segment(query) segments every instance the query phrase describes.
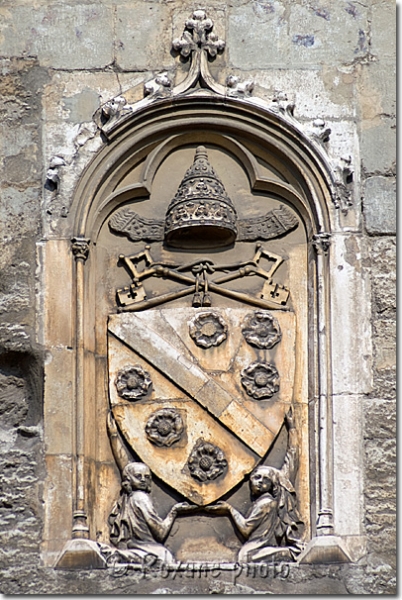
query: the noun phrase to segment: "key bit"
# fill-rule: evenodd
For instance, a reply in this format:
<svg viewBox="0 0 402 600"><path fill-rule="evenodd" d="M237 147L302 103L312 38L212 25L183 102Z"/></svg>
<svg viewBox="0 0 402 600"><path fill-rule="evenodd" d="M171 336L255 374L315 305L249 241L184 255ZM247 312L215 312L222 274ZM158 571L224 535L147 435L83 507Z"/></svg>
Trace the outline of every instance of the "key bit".
<svg viewBox="0 0 402 600"><path fill-rule="evenodd" d="M272 281L266 281L264 285L260 294L260 299L271 299L280 304L284 306L286 305L290 292L285 286L276 283L272 283Z"/></svg>
<svg viewBox="0 0 402 600"><path fill-rule="evenodd" d="M212 306L212 301L211 297L209 293L204 293L203 295L202 302L202 306L208 307Z"/></svg>
<svg viewBox="0 0 402 600"><path fill-rule="evenodd" d="M193 299L192 303L193 307L197 307L197 308L202 306L202 298L200 293L198 292L196 292L193 297Z"/></svg>

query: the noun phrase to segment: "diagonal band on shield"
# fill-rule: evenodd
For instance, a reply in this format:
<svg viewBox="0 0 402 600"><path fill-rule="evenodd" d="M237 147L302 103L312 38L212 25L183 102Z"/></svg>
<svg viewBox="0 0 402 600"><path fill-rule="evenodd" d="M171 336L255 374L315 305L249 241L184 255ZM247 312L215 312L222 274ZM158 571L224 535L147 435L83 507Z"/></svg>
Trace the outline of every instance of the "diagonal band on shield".
<svg viewBox="0 0 402 600"><path fill-rule="evenodd" d="M191 354L181 341L174 329L170 327L162 333L152 329L149 322L140 314L110 315L108 328L110 332L148 362L192 398L260 457L264 457L276 435L249 411L239 403L236 397L209 376L200 366L195 363Z"/></svg>

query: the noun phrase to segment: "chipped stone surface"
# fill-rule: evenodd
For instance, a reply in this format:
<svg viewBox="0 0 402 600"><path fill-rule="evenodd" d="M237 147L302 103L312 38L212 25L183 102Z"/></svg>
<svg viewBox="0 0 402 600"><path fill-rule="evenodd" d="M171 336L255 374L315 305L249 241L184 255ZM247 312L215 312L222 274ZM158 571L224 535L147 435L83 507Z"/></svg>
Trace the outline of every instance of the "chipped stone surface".
<svg viewBox="0 0 402 600"><path fill-rule="evenodd" d="M113 49L112 28L113 18L112 7L99 3L76 4L67 2L62 4L58 3L49 3L33 6L29 3L19 3L12 8L7 6L2 9L2 33L0 47L0 54L5 57L24 56L37 56L41 66L50 67L58 69L87 69L104 67L113 62Z"/></svg>
<svg viewBox="0 0 402 600"><path fill-rule="evenodd" d="M379 176L368 178L365 182L364 211L366 228L369 234L396 234L396 182L395 178Z"/></svg>

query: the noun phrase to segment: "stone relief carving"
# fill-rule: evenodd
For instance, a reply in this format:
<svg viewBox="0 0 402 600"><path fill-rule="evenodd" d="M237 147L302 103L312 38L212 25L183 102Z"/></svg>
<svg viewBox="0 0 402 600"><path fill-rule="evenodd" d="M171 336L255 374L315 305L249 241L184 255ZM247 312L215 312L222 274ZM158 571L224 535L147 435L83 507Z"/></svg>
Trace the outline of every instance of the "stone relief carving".
<svg viewBox="0 0 402 600"><path fill-rule="evenodd" d="M352 158L349 154L341 157L338 161L336 161L334 166L335 182L335 202L338 208L341 208L342 212L347 213L348 209L353 205L353 180L354 170L352 164Z"/></svg>
<svg viewBox="0 0 402 600"><path fill-rule="evenodd" d="M123 95L119 95L104 103L96 112L94 116L95 123L102 132L105 133L109 130L123 117L133 112L133 106L129 105L126 99Z"/></svg>
<svg viewBox="0 0 402 600"><path fill-rule="evenodd" d="M275 112L279 113L295 122L294 116L295 102L295 94L290 94L284 91L276 91L272 99L271 109Z"/></svg>
<svg viewBox="0 0 402 600"><path fill-rule="evenodd" d="M66 163L64 158L56 155L50 160L49 167L46 173L46 177L45 188L51 191L57 191L60 183L59 171L60 167L65 166Z"/></svg>
<svg viewBox="0 0 402 600"><path fill-rule="evenodd" d="M181 439L183 434L184 428L183 420L178 410L165 408L157 411L151 415L146 424L145 431L149 441L159 447L170 447Z"/></svg>
<svg viewBox="0 0 402 600"><path fill-rule="evenodd" d="M236 224L237 214L232 201L227 194L222 182L209 162L205 146L198 146L196 150L193 164L186 172L173 199L168 206L165 218L165 238L166 244L177 247L183 247L194 246L196 237L199 247L211 247L212 239L215 246L222 246L229 245L236 239L237 231Z"/></svg>
<svg viewBox="0 0 402 600"><path fill-rule="evenodd" d="M109 413L107 422L109 438L116 461L121 473L122 485L119 497L112 509L108 520L110 528L110 542L114 548L104 544L100 545L102 554L106 557L109 566L123 558L126 562L143 563L145 558L150 555L165 563L175 562L172 554L163 544L178 514L195 509L187 502L177 503L172 507L165 518L160 517L156 510L151 496L152 480L151 472L147 465L141 462L133 462L122 442L113 416Z"/></svg>
<svg viewBox="0 0 402 600"><path fill-rule="evenodd" d="M111 231L125 235L132 241L163 241L166 247L208 249L230 246L236 239L240 241L268 240L285 235L298 227L298 219L283 204L262 216L238 220L236 210L221 181L209 162L205 147L199 146L196 151L193 164L187 171L173 199L168 206L164 222L141 217L130 208L124 208L116 212L108 221ZM117 290L117 299L122 310L141 310L188 295L193 295L193 307L212 306L211 292L236 299L261 308L273 308L286 305L290 293L284 286L273 282L272 276L283 261L281 257L265 250L261 244L257 244L254 256L251 260L231 265L216 265L209 259L191 262L186 265L158 262L153 261L148 245L140 253L127 256L121 255L119 259L133 278L132 285ZM187 285L184 289L147 299L144 283L149 277L162 277ZM227 288L224 283L248 276L258 276L264 280L263 288L257 297ZM261 267L261 259L267 259L272 265L268 272ZM145 260L145 267L141 272L137 265ZM220 270L223 274L216 277Z"/></svg>
<svg viewBox="0 0 402 600"><path fill-rule="evenodd" d="M142 398L148 394L152 386L152 382L149 373L139 365L135 366L128 366L119 372L115 382L116 388L119 396L126 400L134 401Z"/></svg>
<svg viewBox="0 0 402 600"><path fill-rule="evenodd" d="M263 215L246 219L238 219L237 212L220 179L209 162L207 152L204 146L199 146L196 150L193 164L187 171L167 209L165 220L147 219L140 216L131 208L120 209L109 220L109 227L113 232L123 234L133 241L163 241L167 244L177 247L185 247L189 244L194 245L196 236L200 246L211 247L212 239L215 245L228 245L236 239L240 241L268 240L285 235L298 227L298 219L283 204Z"/></svg>
<svg viewBox="0 0 402 600"><path fill-rule="evenodd" d="M185 30L181 38L178 38L173 41L173 48L186 58L195 51L205 50L212 58L216 56L218 52L225 48L225 41L219 40L217 35L212 31L214 24L211 18L207 18L205 11L201 10L196 10L190 18L185 21Z"/></svg>
<svg viewBox="0 0 402 600"><path fill-rule="evenodd" d="M75 259L80 260L84 262L86 261L89 255L89 248L90 240L86 238L73 238L71 241L71 249Z"/></svg>
<svg viewBox="0 0 402 600"><path fill-rule="evenodd" d="M285 235L298 227L298 220L283 204L281 206L268 212L264 216L245 219L240 219L236 222L238 231L237 240L242 241L268 240ZM109 220L109 227L113 232L124 235L133 241L163 241L165 222L161 220L149 219L139 216L132 208L124 208L116 212ZM190 206L191 211L194 211L194 207ZM217 210L223 210L220 206Z"/></svg>
<svg viewBox="0 0 402 600"><path fill-rule="evenodd" d="M250 356L250 348L241 332L241 324L249 311L245 307L218 308L212 312L220 315L230 332L230 343L213 347L213 353L200 351L187 333L188 324L198 312L190 305L171 310L167 307L110 315L108 320L109 396L111 409L127 446L145 462L156 476L193 503L204 506L216 500L235 486L254 468L267 453L283 421L284 406L291 402L293 392L291 384L284 387L282 392L268 402L245 402L243 397L239 397L238 386L245 357ZM127 360L127 352L131 352L133 364L137 355L149 365L149 373L158 372L158 378L154 382L152 401L122 403L114 384L115 377ZM294 353L295 319L292 311L278 311L278 320L282 329L287 331L288 347L282 349L281 375L287 383L293 381L295 364L293 360L286 360L286 352L290 356ZM165 440L169 431L175 432L172 419L167 422L165 408L180 413L186 428L179 441L163 448L169 468L161 460L161 447L151 441L148 434L151 430L155 441ZM156 421L155 414L162 417Z"/></svg>
<svg viewBox="0 0 402 600"><path fill-rule="evenodd" d="M114 232L126 235L131 241L139 241L143 240L148 241L162 241L164 236L164 222L152 219L148 219L141 217L131 208L123 208L113 214L113 215L109 220L109 227Z"/></svg>
<svg viewBox="0 0 402 600"><path fill-rule="evenodd" d="M238 225L239 230L238 241L243 241L268 240L285 235L298 227L298 220L283 204L279 207L274 209L262 216L247 219L239 220Z"/></svg>
<svg viewBox="0 0 402 600"><path fill-rule="evenodd" d="M204 10L195 10L190 18L186 20L184 32L181 37L173 40L172 46L175 51L180 53L183 58L191 57L191 65L188 75L185 80L174 88L174 93L183 93L196 84L199 79L211 90L221 93L225 88L216 82L210 74L208 64L208 58L215 58L219 52L223 51L225 47L225 42L219 38L212 30L214 25L212 19L208 18Z"/></svg>
<svg viewBox="0 0 402 600"><path fill-rule="evenodd" d="M317 253L320 254L327 255L331 244L331 234L326 232L322 232L314 235L313 236L312 244Z"/></svg>
<svg viewBox="0 0 402 600"><path fill-rule="evenodd" d="M103 115L107 120L113 117L119 117L122 113L124 108L127 104L126 99L122 96L117 96L103 105L101 109Z"/></svg>
<svg viewBox="0 0 402 600"><path fill-rule="evenodd" d="M165 97L171 95L172 91L172 82L167 71L166 71L156 76L154 79L149 81L144 84L144 96L151 96L154 98L161 97Z"/></svg>
<svg viewBox="0 0 402 600"><path fill-rule="evenodd" d="M252 80L248 80L241 82L238 76L233 75L229 75L226 80L226 84L228 88L228 95L236 97L245 98L251 96L253 92L256 83Z"/></svg>
<svg viewBox="0 0 402 600"><path fill-rule="evenodd" d="M331 128L326 126L326 121L320 118L316 118L313 122L311 126L308 130L310 137L315 140L322 144L329 142L331 132Z"/></svg>
<svg viewBox="0 0 402 600"><path fill-rule="evenodd" d="M117 299L122 311L136 311L157 306L189 295L193 295L192 305L196 307L205 306L211 306L211 299L210 292L255 306L266 309L278 308L286 305L289 295L289 291L286 287L274 282L272 278L276 270L284 259L266 250L257 243L255 254L250 260L232 265L215 265L212 260L202 260L180 265L175 265L153 261L148 247L136 255L126 256L121 255L120 258L133 278L133 282L130 287L126 286L117 290ZM148 300L143 283L150 277L163 277L187 286L176 291L158 295ZM253 275L260 277L264 282L262 289L258 294L254 296L245 292L239 292L226 287L225 283ZM273 262L272 266L268 272L260 266L260 261L263 256ZM141 272L138 268L138 263L145 260L146 266ZM220 272L225 273L219 277L211 277Z"/></svg>
<svg viewBox="0 0 402 600"><path fill-rule="evenodd" d="M214 346L219 346L227 337L228 328L226 323L221 316L213 312L207 312L197 315L189 324L189 332L196 345L205 348L210 348Z"/></svg>
<svg viewBox="0 0 402 600"><path fill-rule="evenodd" d="M188 459L187 465L192 476L194 478L204 483L207 483L214 480L223 474L227 468L227 461L223 451L218 447L211 443L199 440L193 449Z"/></svg>
<svg viewBox="0 0 402 600"><path fill-rule="evenodd" d="M277 319L267 311L256 311L252 314L248 315L244 321L242 329L242 333L247 342L251 345L261 349L271 349L280 341L282 336Z"/></svg>
<svg viewBox="0 0 402 600"><path fill-rule="evenodd" d="M242 385L249 396L256 400L261 400L270 398L279 391L279 374L276 368L273 364L260 361L253 363L244 369L241 374L241 381Z"/></svg>
<svg viewBox="0 0 402 600"><path fill-rule="evenodd" d="M245 516L227 502L219 502L206 508L207 512L229 516L235 528L241 534L245 541L238 555L238 563L255 562L267 562L279 560L291 561L296 559L304 547L301 538L303 523L298 512L296 494L294 485L298 469L299 455L299 437L294 422L293 412L291 408L285 418L285 423L288 433L288 444L286 454L282 468L278 469L270 466L259 466L252 473L250 477L250 489L253 501Z"/></svg>

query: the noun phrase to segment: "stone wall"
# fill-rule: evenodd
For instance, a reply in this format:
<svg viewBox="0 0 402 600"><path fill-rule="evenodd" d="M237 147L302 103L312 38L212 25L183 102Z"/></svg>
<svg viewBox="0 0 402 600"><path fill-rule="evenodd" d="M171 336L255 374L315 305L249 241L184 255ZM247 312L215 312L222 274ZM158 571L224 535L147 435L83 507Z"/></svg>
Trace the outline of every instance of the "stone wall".
<svg viewBox="0 0 402 600"><path fill-rule="evenodd" d="M362 207L362 222L350 223L350 231L362 229L366 241L365 270L371 283L373 367L371 391L363 398L364 423L350 423L351 427L363 428L365 523L368 542L367 553L357 564L337 566L292 566L286 576L235 576L144 579L144 575L130 575L118 580L103 572L63 572L41 567L40 547L43 524L43 484L44 478L42 404L43 366L49 357L40 343L40 323L36 317L41 290L37 274L37 244L68 211L69 194L80 172L79 151L84 144L90 153L96 151L98 136L91 116L101 104L123 92L133 101L141 99L143 83L162 70L174 71L179 61L171 52L171 39L178 36L194 5L186 2L114 0L95 2L3 0L0 10L0 106L1 182L0 225L2 234L0 315L0 442L1 446L0 549L0 591L7 594L32 593L129 593L167 588L189 593L249 592L255 589L284 593L395 593L396 530L395 525L395 51L395 5L389 0L346 1L234 0L230 4L212 0L205 6L215 21L216 32L227 41L227 51L210 68L221 83L229 73L256 80L255 95L267 98L282 89L295 94L295 117L308 124L321 117L332 130L329 152L334 157L352 153L355 176L355 202ZM45 179L49 163L56 154L66 163L56 168L63 193Z"/></svg>

